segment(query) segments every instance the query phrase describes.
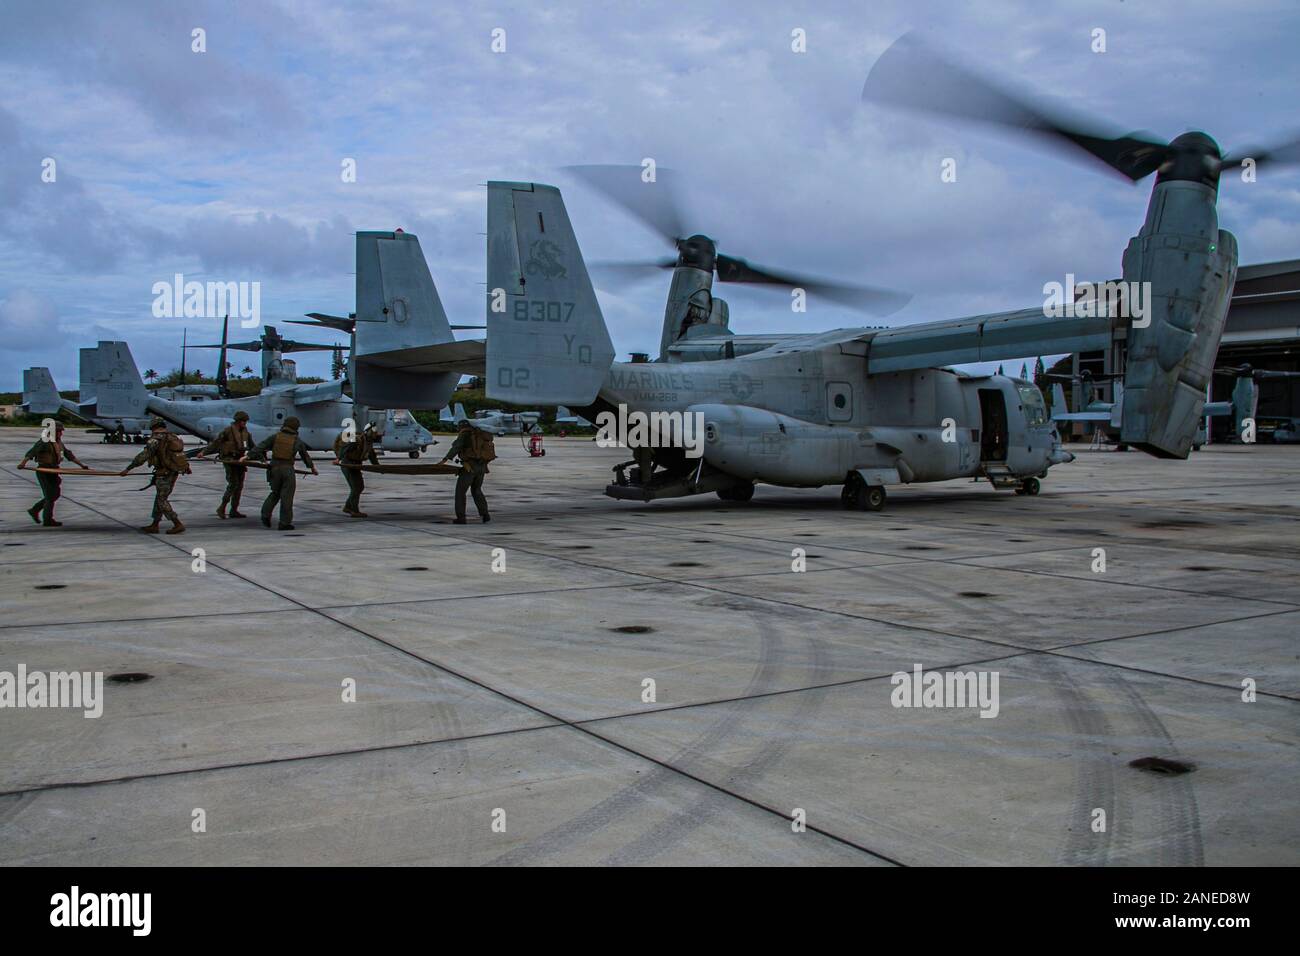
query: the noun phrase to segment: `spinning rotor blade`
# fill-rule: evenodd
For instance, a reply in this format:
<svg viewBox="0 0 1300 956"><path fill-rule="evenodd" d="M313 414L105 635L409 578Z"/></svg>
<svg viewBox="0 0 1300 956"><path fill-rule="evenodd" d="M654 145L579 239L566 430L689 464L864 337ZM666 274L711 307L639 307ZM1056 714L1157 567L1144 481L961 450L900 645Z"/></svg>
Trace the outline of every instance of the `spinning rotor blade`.
<svg viewBox="0 0 1300 956"><path fill-rule="evenodd" d="M263 343L259 340L240 343L223 343L196 345L187 347L200 348L221 348L257 352L262 351Z"/></svg>
<svg viewBox="0 0 1300 956"><path fill-rule="evenodd" d="M636 165L577 165L563 168L568 172L621 207L674 245L687 235L673 188L673 175L670 170L656 169L654 181L643 181L644 168Z"/></svg>
<svg viewBox="0 0 1300 956"><path fill-rule="evenodd" d="M1144 132L1110 137L1097 124L1037 105L1012 93L931 48L912 32L900 38L882 54L870 71L862 93L863 99L902 109L942 114L1035 134L1069 149L1077 155L1082 152L1135 182L1158 169L1172 154L1171 146Z"/></svg>
<svg viewBox="0 0 1300 956"><path fill-rule="evenodd" d="M857 286L814 277L780 272L752 265L740 258L718 254L713 240L700 234L688 238L673 187L673 175L670 170L657 169L655 182L646 182L642 179L643 167L627 165L566 166L569 172L640 220L675 246L679 257L658 260L600 262L590 263L590 269L605 288L643 280L652 276L659 270L672 269L680 264L697 264L707 270L711 261L719 281L805 289L808 293L851 307L882 315L897 311L911 300L910 294L880 288Z"/></svg>
<svg viewBox="0 0 1300 956"><path fill-rule="evenodd" d="M802 288L808 293L848 306L865 310L878 315L885 315L899 310L911 300L910 294L882 288L851 285L814 277L776 271L751 265L743 259L719 254L716 259L716 268L719 281L782 286L789 289Z"/></svg>
<svg viewBox="0 0 1300 956"><path fill-rule="evenodd" d="M651 278L659 271L674 268L676 264L676 258L639 261L601 261L589 263L589 270L595 283L601 287L608 287L629 284Z"/></svg>
<svg viewBox="0 0 1300 956"><path fill-rule="evenodd" d="M355 329L355 316L345 317L320 313L307 313L307 318L313 321L294 319L285 320L290 323L309 325L318 327L323 326L339 331L350 333Z"/></svg>
<svg viewBox="0 0 1300 956"><path fill-rule="evenodd" d="M1300 136L1289 141L1266 148L1239 150L1221 159L1220 168L1239 166L1245 159L1252 159L1258 164L1283 165L1300 163Z"/></svg>
<svg viewBox="0 0 1300 956"><path fill-rule="evenodd" d="M228 385L227 364L229 315L227 313L223 322L223 332L216 379L219 397L228 398L230 394Z"/></svg>

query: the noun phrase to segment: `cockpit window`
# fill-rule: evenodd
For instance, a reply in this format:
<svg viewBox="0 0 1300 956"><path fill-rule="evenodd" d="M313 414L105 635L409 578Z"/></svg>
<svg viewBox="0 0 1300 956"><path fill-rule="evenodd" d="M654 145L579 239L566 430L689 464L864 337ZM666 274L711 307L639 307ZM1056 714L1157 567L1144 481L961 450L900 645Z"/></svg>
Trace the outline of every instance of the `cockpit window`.
<svg viewBox="0 0 1300 956"><path fill-rule="evenodd" d="M1019 393L1027 424L1031 426L1042 425L1048 420L1046 405L1042 395L1037 387L1029 383L1018 383L1016 387Z"/></svg>

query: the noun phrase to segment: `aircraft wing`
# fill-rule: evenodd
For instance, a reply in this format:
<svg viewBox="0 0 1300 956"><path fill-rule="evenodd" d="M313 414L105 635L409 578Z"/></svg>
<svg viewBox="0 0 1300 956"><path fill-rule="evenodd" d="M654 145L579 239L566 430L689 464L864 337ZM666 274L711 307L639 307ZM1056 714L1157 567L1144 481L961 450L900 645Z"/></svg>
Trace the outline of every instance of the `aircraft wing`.
<svg viewBox="0 0 1300 956"><path fill-rule="evenodd" d="M868 372L887 372L965 363L1018 358L1031 355L1080 352L1108 348L1112 337L1112 319L1108 316L1086 318L1047 316L1042 307L998 313L876 331L868 340Z"/></svg>
<svg viewBox="0 0 1300 956"><path fill-rule="evenodd" d="M1114 323L1122 321L1106 315L1098 317L1051 317L1040 307L885 329L845 329L775 345L769 351L801 351L837 343L864 346L868 374L1018 358L1029 356L1105 349L1110 345Z"/></svg>
<svg viewBox="0 0 1300 956"><path fill-rule="evenodd" d="M344 383L340 381L329 381L331 382L311 383L294 386L292 390L292 397L295 405L302 405L333 401L337 400L343 396L343 389Z"/></svg>
<svg viewBox="0 0 1300 956"><path fill-rule="evenodd" d="M482 340L461 340L367 355L364 362L373 366L411 373L456 373L474 375L484 375L486 367L486 342Z"/></svg>
<svg viewBox="0 0 1300 956"><path fill-rule="evenodd" d="M1084 411L1082 412L1064 412L1058 413L1054 412L1051 417L1051 421L1101 421L1110 422L1113 414L1109 411Z"/></svg>

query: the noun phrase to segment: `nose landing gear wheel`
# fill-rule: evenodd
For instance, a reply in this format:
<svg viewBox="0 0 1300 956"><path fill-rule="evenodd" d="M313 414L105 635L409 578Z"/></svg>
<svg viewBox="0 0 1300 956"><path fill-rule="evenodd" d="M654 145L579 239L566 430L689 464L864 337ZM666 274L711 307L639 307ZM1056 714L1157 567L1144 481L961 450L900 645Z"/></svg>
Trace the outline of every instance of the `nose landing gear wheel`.
<svg viewBox="0 0 1300 956"><path fill-rule="evenodd" d="M1024 495L1035 496L1039 494L1040 488L1040 481L1036 478L1028 478L1020 485L1016 487L1015 492L1018 495Z"/></svg>

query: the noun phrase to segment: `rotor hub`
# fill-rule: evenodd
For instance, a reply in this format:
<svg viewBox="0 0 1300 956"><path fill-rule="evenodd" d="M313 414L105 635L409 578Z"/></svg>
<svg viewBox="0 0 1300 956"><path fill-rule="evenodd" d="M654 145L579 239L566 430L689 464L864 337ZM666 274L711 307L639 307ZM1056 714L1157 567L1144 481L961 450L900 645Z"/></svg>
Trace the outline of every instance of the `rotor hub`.
<svg viewBox="0 0 1300 956"><path fill-rule="evenodd" d="M1203 132L1191 131L1180 135L1171 142L1168 149L1168 157L1160 167L1156 183L1174 181L1197 182L1217 190L1222 157L1221 151L1215 140Z"/></svg>
<svg viewBox="0 0 1300 956"><path fill-rule="evenodd" d="M700 233L687 238L678 240L676 244L679 253L676 266L693 268L708 272L714 272L717 256L715 242L710 238Z"/></svg>

